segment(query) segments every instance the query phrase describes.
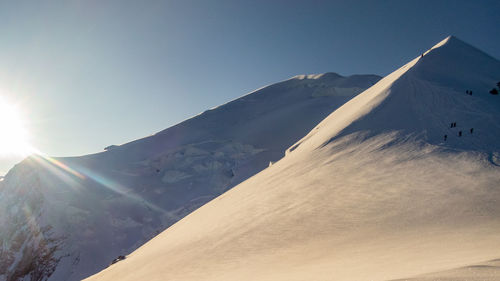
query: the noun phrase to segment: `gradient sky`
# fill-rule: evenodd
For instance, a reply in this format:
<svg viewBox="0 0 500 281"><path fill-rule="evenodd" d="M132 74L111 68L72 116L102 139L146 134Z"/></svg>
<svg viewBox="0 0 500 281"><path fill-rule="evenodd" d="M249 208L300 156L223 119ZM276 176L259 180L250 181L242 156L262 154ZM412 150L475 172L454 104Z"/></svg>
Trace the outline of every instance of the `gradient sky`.
<svg viewBox="0 0 500 281"><path fill-rule="evenodd" d="M60 156L78 155L102 151L105 146L123 143L155 133L207 109L236 98L259 87L286 79L297 74L335 72L345 75L364 73L386 75L451 34L478 47L496 58L500 58L500 1L275 1L271 0L233 1L107 1L103 0L55 1L21 1L0 1L0 96L21 105L34 146L49 155ZM4 173L21 158L0 158L0 174Z"/></svg>

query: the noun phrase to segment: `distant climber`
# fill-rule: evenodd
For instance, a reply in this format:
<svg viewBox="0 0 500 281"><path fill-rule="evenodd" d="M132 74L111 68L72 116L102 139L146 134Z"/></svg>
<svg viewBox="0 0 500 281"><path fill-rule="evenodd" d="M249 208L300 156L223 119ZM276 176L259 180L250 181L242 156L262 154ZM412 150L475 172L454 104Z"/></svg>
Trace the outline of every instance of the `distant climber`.
<svg viewBox="0 0 500 281"><path fill-rule="evenodd" d="M116 263L122 260L126 259L126 257L122 255L120 255L111 262L111 265Z"/></svg>
<svg viewBox="0 0 500 281"><path fill-rule="evenodd" d="M470 129L470 134L474 133L473 132L473 128Z"/></svg>
<svg viewBox="0 0 500 281"><path fill-rule="evenodd" d="M458 136L461 137L462 135L462 131L459 131Z"/></svg>
<svg viewBox="0 0 500 281"><path fill-rule="evenodd" d="M444 137L444 141L448 140L447 139L447 135L445 133Z"/></svg>
<svg viewBox="0 0 500 281"><path fill-rule="evenodd" d="M425 57L424 56L423 52L421 55L421 58Z"/></svg>
<svg viewBox="0 0 500 281"><path fill-rule="evenodd" d="M457 125L457 123L455 121L453 124L453 127L456 127Z"/></svg>
<svg viewBox="0 0 500 281"><path fill-rule="evenodd" d="M450 128L453 128L454 127L454 123L451 123Z"/></svg>

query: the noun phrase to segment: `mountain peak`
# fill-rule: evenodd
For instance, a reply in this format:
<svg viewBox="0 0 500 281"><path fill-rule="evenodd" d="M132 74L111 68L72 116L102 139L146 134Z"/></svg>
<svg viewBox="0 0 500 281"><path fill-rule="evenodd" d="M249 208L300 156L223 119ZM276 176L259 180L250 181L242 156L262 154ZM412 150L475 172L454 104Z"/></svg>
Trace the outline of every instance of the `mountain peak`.
<svg viewBox="0 0 500 281"><path fill-rule="evenodd" d="M453 35L450 35L436 44L423 54L425 55L438 50L446 50L446 52L453 52L453 55L456 55L457 53L461 53L464 55L470 56L472 55L487 56L487 59L491 59L498 60L490 56L474 46L473 46Z"/></svg>
<svg viewBox="0 0 500 281"><path fill-rule="evenodd" d="M445 39L442 40L431 48L429 51L440 47L442 46L450 43L453 44L453 42L459 42L464 43L464 42L452 35L448 35Z"/></svg>
<svg viewBox="0 0 500 281"><path fill-rule="evenodd" d="M334 72L325 72L327 73L315 74L305 74L297 75L291 78L292 79L304 80L306 79L317 80L321 79L324 80L331 79L329 80L333 80L344 77Z"/></svg>
<svg viewBox="0 0 500 281"><path fill-rule="evenodd" d="M461 46L459 45L471 47L475 49L477 49L464 41L453 35L450 35L448 36L433 46L429 51L445 46Z"/></svg>
<svg viewBox="0 0 500 281"><path fill-rule="evenodd" d="M308 150L320 147L349 134L361 133L366 137L393 132L406 137L415 136L428 143L456 149L490 152L500 148L494 132L500 129L495 119L487 116L498 116L500 100L488 93L500 80L500 61L453 36L449 36L430 49L384 78L377 83L336 110L306 136L288 150L293 151L300 146ZM450 123L460 123L458 130L449 130ZM470 133L467 137L462 137L465 131Z"/></svg>
<svg viewBox="0 0 500 281"><path fill-rule="evenodd" d="M452 35L447 37L435 45L421 56L418 61L412 68L411 72L420 78L428 81L460 91L473 90L484 92L488 92L496 83L500 77L498 71L500 64L498 60L469 44Z"/></svg>

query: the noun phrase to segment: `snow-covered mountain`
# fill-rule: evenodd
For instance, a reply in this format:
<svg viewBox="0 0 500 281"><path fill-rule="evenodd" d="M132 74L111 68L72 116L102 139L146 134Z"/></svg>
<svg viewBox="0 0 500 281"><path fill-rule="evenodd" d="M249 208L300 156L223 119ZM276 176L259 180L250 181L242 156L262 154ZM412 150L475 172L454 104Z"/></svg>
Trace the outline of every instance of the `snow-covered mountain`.
<svg viewBox="0 0 500 281"><path fill-rule="evenodd" d="M333 72L320 75L302 75L261 89L194 117L149 137L118 146L108 146L105 152L80 157L56 159L38 156L30 157L12 169L0 184L0 280L79 280L103 269L120 255L126 255L178 220L218 195L267 167L269 163L283 157L285 150L335 109L378 81L380 77L373 75L357 75L343 77Z"/></svg>
<svg viewBox="0 0 500 281"><path fill-rule="evenodd" d="M93 276L89 280L390 280L417 276L414 280L432 280L439 277L465 280L469 274L499 279L498 270L468 270L463 267L478 264L495 265L495 259L500 258L500 122L500 96L488 93L500 80L500 62L454 37L448 37L428 51L392 73L336 110L290 148L284 158L193 212L119 262Z"/></svg>

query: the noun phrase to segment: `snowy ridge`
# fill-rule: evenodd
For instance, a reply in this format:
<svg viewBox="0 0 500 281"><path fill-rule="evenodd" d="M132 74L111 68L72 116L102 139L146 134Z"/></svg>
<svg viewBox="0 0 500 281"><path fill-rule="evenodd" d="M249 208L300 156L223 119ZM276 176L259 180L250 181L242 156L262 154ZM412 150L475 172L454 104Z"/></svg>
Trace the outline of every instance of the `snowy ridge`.
<svg viewBox="0 0 500 281"><path fill-rule="evenodd" d="M417 58L402 67L384 78L375 85L371 87L360 95L354 98L329 116L320 123L307 135L292 147L288 149L288 152L295 150L298 146L307 140L312 143L308 144L313 147L317 147L322 146L326 143L325 139L330 139L355 121L361 118L369 113L383 101L389 95L392 84L417 63L418 59ZM317 135L320 128L326 128L321 130L322 135Z"/></svg>
<svg viewBox="0 0 500 281"><path fill-rule="evenodd" d="M135 251L124 260L93 276L89 280L390 280L423 276L427 274L477 264L484 261L498 259L500 251L500 170L491 157L498 152L498 122L500 115L500 100L487 92L500 80L500 62L451 36L422 56L411 61L332 113L305 137L293 146L284 158L193 212ZM457 270L451 275L433 275L465 279L463 271ZM497 270L487 272L498 280Z"/></svg>
<svg viewBox="0 0 500 281"><path fill-rule="evenodd" d="M11 170L0 184L0 221L5 227L0 228L0 279L80 280L106 267L117 257L129 253L175 222L220 194L267 167L270 162L282 158L285 150L334 109L378 81L379 77L372 75L345 77L335 75L316 80L307 79L301 80L291 79L268 86L187 120L151 136L118 146L109 146L104 152L80 157L50 159L34 156L23 161Z"/></svg>
<svg viewBox="0 0 500 281"><path fill-rule="evenodd" d="M288 150L293 150L304 143L303 147L314 149L323 146L334 139L356 131L370 131L371 136L386 131L396 130L404 134L419 132L426 142L455 148L479 150L491 152L500 150L500 143L494 141L500 130L499 123L492 117L499 112L500 100L487 92L498 82L500 75L500 62L454 37L450 36L434 46L422 57L418 57L389 75L373 86L344 105L320 123L307 135ZM460 126L448 131L450 124L455 122ZM469 90L476 94L470 96L464 93ZM471 127L476 133L472 138L470 131ZM456 138L461 130L464 138ZM394 118L394 114L402 117ZM383 113L389 111L389 116Z"/></svg>

